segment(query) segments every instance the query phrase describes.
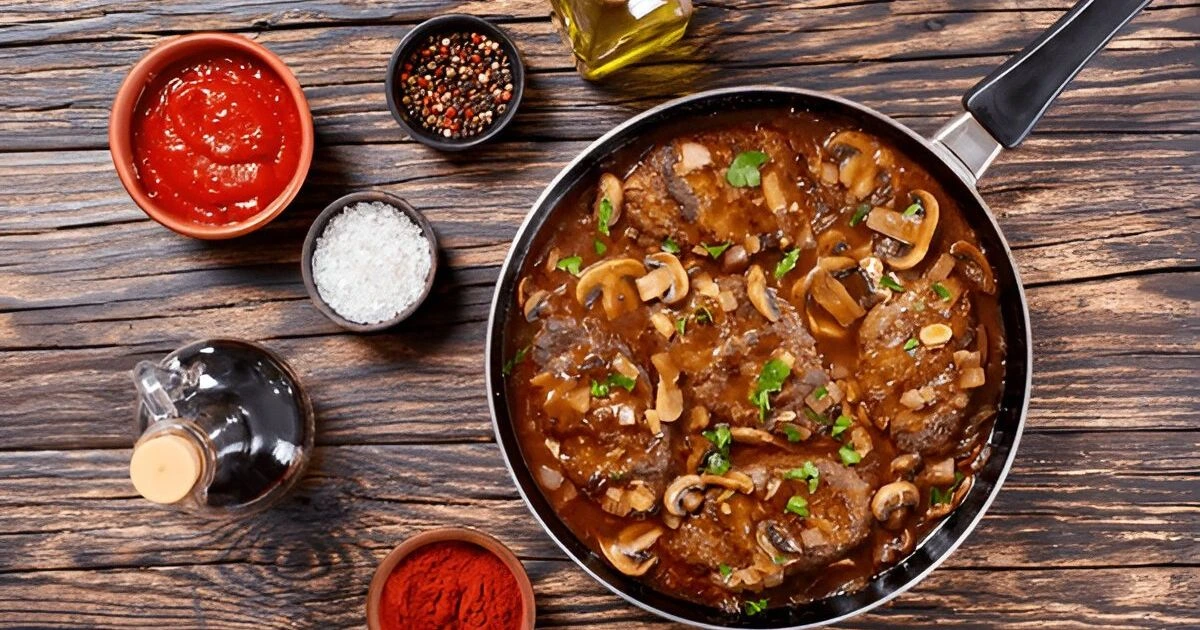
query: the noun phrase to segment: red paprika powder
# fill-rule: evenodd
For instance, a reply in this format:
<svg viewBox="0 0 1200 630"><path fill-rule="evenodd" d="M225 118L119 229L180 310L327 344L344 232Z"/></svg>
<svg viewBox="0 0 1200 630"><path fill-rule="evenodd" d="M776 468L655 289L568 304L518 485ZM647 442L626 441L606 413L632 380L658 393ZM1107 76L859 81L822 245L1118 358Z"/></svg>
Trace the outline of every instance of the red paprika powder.
<svg viewBox="0 0 1200 630"><path fill-rule="evenodd" d="M416 550L402 560L386 581L380 602L380 620L383 630L520 630L523 612L521 594L515 577L506 565L492 553L474 544L455 541L447 541L431 544Z"/></svg>

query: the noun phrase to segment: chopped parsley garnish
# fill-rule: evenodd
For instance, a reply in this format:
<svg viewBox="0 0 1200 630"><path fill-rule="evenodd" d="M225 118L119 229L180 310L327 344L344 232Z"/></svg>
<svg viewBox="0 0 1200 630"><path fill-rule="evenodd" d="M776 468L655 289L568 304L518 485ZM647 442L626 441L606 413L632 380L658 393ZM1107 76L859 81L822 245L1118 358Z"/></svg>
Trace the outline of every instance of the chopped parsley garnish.
<svg viewBox="0 0 1200 630"><path fill-rule="evenodd" d="M758 614L767 610L768 604L768 599L764 598L759 600L752 600L744 602L744 611L747 616L752 616Z"/></svg>
<svg viewBox="0 0 1200 630"><path fill-rule="evenodd" d="M917 348L920 342L915 338L909 338L905 343L903 347L904 351L909 352Z"/></svg>
<svg viewBox="0 0 1200 630"><path fill-rule="evenodd" d="M923 206L918 198L909 206L903 211L902 216L907 217L913 216L920 212L924 210Z"/></svg>
<svg viewBox="0 0 1200 630"><path fill-rule="evenodd" d="M627 475L627 471L614 471L610 472L608 476L610 480L614 482L618 482L622 480Z"/></svg>
<svg viewBox="0 0 1200 630"><path fill-rule="evenodd" d="M813 395L815 400L819 401L828 396L828 389L824 386L820 386L814 390Z"/></svg>
<svg viewBox="0 0 1200 630"><path fill-rule="evenodd" d="M591 396L599 398L610 396L613 387L620 387L631 393L636 386L636 379L631 378L619 373L612 373L603 381L591 380Z"/></svg>
<svg viewBox="0 0 1200 630"><path fill-rule="evenodd" d="M686 333L687 319L685 316L677 319L675 323L675 327L679 335L682 336Z"/></svg>
<svg viewBox="0 0 1200 630"><path fill-rule="evenodd" d="M613 206L609 198L606 196L600 201L598 213L598 232L605 236L610 236L610 223L612 218Z"/></svg>
<svg viewBox="0 0 1200 630"><path fill-rule="evenodd" d="M932 283L932 290L944 301L949 301L951 298L951 292L944 285L939 282Z"/></svg>
<svg viewBox="0 0 1200 630"><path fill-rule="evenodd" d="M776 265L774 273L776 279L780 279L790 271L794 269L797 263L800 252L799 248L795 248L786 253L782 260Z"/></svg>
<svg viewBox="0 0 1200 630"><path fill-rule="evenodd" d="M728 578L732 573L732 568L722 562L718 567L718 570L722 578Z"/></svg>
<svg viewBox="0 0 1200 630"><path fill-rule="evenodd" d="M798 442L803 441L804 437L798 428L790 424L783 425L783 430L789 442Z"/></svg>
<svg viewBox="0 0 1200 630"><path fill-rule="evenodd" d="M728 425L722 424L711 430L702 432L703 436L715 446L716 450L708 454L705 463L705 472L715 475L724 475L732 465L729 456L730 447L732 440L732 435Z"/></svg>
<svg viewBox="0 0 1200 630"><path fill-rule="evenodd" d="M852 227L856 226L863 221L872 209L872 205L863 203L865 204L860 204L852 215L849 221L849 225Z"/></svg>
<svg viewBox="0 0 1200 630"><path fill-rule="evenodd" d="M724 243L712 245L701 243L701 247L708 252L709 256L715 259L719 258L733 243L727 241Z"/></svg>
<svg viewBox="0 0 1200 630"><path fill-rule="evenodd" d="M777 555L772 558L774 564L779 565L783 565L787 563L788 559L784 556L780 555Z"/></svg>
<svg viewBox="0 0 1200 630"><path fill-rule="evenodd" d="M787 502L785 510L802 517L808 517L809 515L808 502L804 497L797 495L793 495Z"/></svg>
<svg viewBox="0 0 1200 630"><path fill-rule="evenodd" d="M759 408L760 419L765 420L767 412L770 408L769 394L781 391L783 383L790 374L791 368L783 361L777 358L769 360L765 363L757 380L754 391L750 394L749 401Z"/></svg>
<svg viewBox="0 0 1200 630"><path fill-rule="evenodd" d="M729 184L735 187L754 187L761 185L761 174L758 168L765 163L769 157L766 153L759 151L747 151L738 154L731 163L726 173L726 179Z"/></svg>
<svg viewBox="0 0 1200 630"><path fill-rule="evenodd" d="M581 272L582 257L576 255L560 259L555 266L557 270L566 271L575 276L579 276Z"/></svg>
<svg viewBox="0 0 1200 630"><path fill-rule="evenodd" d="M831 433L831 437L837 437L842 434L845 430L851 426L853 420L847 415L843 414L838 416L834 423Z"/></svg>
<svg viewBox="0 0 1200 630"><path fill-rule="evenodd" d="M886 275L881 277L880 282L881 285L895 292L904 292L906 288L890 276Z"/></svg>
<svg viewBox="0 0 1200 630"><path fill-rule="evenodd" d="M814 423L823 424L830 424L829 419L825 416L808 407L804 407L804 412L807 418Z"/></svg>
<svg viewBox="0 0 1200 630"><path fill-rule="evenodd" d="M955 481L947 490L942 490L936 487L931 487L930 492L930 505L948 504L952 502L954 494L964 478L963 474L959 471L955 471Z"/></svg>
<svg viewBox="0 0 1200 630"><path fill-rule="evenodd" d="M669 237L666 237L662 242L661 247L662 251L674 254L679 254L681 250L680 246L675 241Z"/></svg>
<svg viewBox="0 0 1200 630"><path fill-rule="evenodd" d="M808 483L808 490L810 494L816 491L819 482L820 470L810 461L805 461L802 467L790 469L784 473L783 478L789 480L806 480Z"/></svg>
<svg viewBox="0 0 1200 630"><path fill-rule="evenodd" d="M711 323L713 319L711 311L706 307L701 306L695 310L694 315L696 322L700 324L707 323Z"/></svg>
<svg viewBox="0 0 1200 630"><path fill-rule="evenodd" d="M598 238L594 240L594 249L597 255L603 255L607 250L607 246Z"/></svg>
<svg viewBox="0 0 1200 630"><path fill-rule="evenodd" d="M847 444L842 446L839 450L838 453L843 463L848 466L856 464L861 461L862 457L851 445Z"/></svg>
<svg viewBox="0 0 1200 630"><path fill-rule="evenodd" d="M513 371L517 365L524 361L530 350L530 346L525 346L517 351L514 356L505 363L502 369L502 374L505 376L509 376Z"/></svg>

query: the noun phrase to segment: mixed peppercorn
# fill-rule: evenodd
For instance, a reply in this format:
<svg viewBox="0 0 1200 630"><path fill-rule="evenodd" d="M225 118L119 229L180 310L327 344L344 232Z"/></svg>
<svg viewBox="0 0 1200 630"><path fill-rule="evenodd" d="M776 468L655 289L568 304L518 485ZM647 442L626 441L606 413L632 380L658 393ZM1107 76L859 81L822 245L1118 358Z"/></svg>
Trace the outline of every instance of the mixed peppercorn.
<svg viewBox="0 0 1200 630"><path fill-rule="evenodd" d="M510 57L499 43L483 34L463 32L430 36L407 57L400 70L399 94L402 113L411 125L447 139L467 139L485 131L505 113L514 94L513 74Z"/></svg>

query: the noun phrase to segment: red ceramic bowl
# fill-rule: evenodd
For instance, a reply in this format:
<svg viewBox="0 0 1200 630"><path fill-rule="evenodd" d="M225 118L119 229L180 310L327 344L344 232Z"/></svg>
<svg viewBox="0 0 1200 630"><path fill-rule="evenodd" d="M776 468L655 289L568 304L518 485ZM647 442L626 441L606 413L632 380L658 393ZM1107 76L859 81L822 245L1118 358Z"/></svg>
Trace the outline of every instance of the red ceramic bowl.
<svg viewBox="0 0 1200 630"><path fill-rule="evenodd" d="M122 84L115 99L109 121L109 144L112 158L122 184L139 207L154 220L178 233L200 239L228 239L250 233L267 224L282 212L297 195L307 175L313 155L314 136L311 112L299 82L280 58L263 46L241 36L219 33L197 33L167 41L154 48L135 65ZM228 225L205 225L194 223L165 212L147 195L135 171L133 160L131 125L134 111L145 87L155 75L178 61L197 55L222 50L238 52L260 61L269 68L284 82L299 110L301 129L300 157L295 174L281 194L261 212L248 219Z"/></svg>
<svg viewBox="0 0 1200 630"><path fill-rule="evenodd" d="M369 630L381 630L380 615L380 602L387 579L403 559L416 550L432 543L452 541L474 544L492 553L502 561L516 579L523 605L522 620L522 630L533 630L535 619L535 599L531 584L522 564L513 552L493 537L472 529L456 527L446 527L427 531L409 538L390 552L381 563L373 576L366 604L367 624Z"/></svg>

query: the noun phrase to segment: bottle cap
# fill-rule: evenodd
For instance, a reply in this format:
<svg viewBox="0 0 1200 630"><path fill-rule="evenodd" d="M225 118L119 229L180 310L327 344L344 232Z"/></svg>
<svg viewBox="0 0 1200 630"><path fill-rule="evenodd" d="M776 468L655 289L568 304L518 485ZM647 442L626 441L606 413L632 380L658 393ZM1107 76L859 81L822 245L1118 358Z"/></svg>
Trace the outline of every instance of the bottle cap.
<svg viewBox="0 0 1200 630"><path fill-rule="evenodd" d="M188 495L202 475L202 460L200 450L195 441L178 434L166 433L141 443L135 447L130 464L130 477L138 493L148 500L156 503L167 504L175 503Z"/></svg>

